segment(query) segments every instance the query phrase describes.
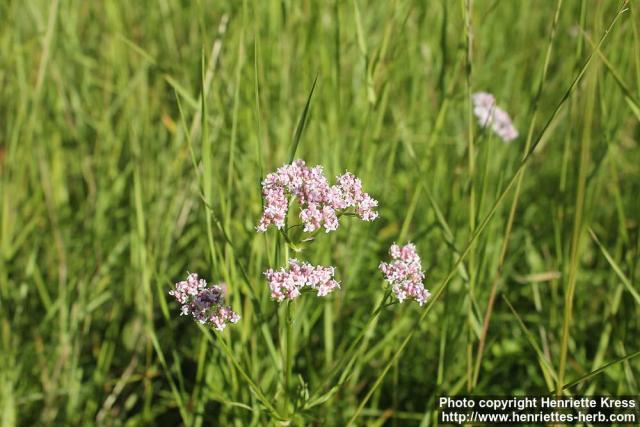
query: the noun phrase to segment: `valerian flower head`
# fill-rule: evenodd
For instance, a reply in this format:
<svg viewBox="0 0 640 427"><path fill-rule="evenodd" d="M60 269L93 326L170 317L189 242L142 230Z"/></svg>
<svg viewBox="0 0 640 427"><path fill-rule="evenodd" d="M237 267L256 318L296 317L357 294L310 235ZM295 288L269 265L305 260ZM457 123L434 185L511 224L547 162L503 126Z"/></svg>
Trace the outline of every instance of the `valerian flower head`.
<svg viewBox="0 0 640 427"><path fill-rule="evenodd" d="M214 285L208 286L206 281L198 277L197 273L190 273L186 280L176 283L174 290L169 292L181 305L181 315L191 316L202 324L207 324L213 326L216 330L221 331L226 327L227 323L235 323L241 318L229 307L224 305L224 284Z"/></svg>
<svg viewBox="0 0 640 427"><path fill-rule="evenodd" d="M410 243L402 247L394 243L391 247L389 252L392 258L390 263L381 262L379 268L391 286L393 292L401 303L408 298L414 298L421 306L427 301L431 294L428 290L424 288L423 282L425 275L421 266L421 260L414 245Z"/></svg>
<svg viewBox="0 0 640 427"><path fill-rule="evenodd" d="M267 279L271 292L272 298L278 302L295 299L299 296L303 288L307 287L316 290L318 296L325 296L334 290L340 288L340 283L334 279L335 268L331 266L314 266L306 262L301 262L295 259L290 259L288 269L282 268L278 270L269 269L264 273Z"/></svg>
<svg viewBox="0 0 640 427"><path fill-rule="evenodd" d="M306 232L313 232L323 227L327 233L336 230L339 225L338 219L341 211L350 208L354 208L355 214L364 221L373 221L378 215L375 209L379 203L363 191L361 181L349 172L337 177L337 185L330 186L321 166L309 168L303 160L297 160L289 164L285 165L266 176L262 183L262 193L264 201L263 213L255 230L265 232L269 225L273 225L279 229L284 228L286 218L289 208L289 202L292 197L296 198L301 208L299 216Z"/></svg>
<svg viewBox="0 0 640 427"><path fill-rule="evenodd" d="M472 95L472 100L474 107L474 113L478 119L480 127L485 127L490 126L494 133L496 133L503 141L508 142L514 140L519 136L518 132L514 126L508 113L497 107L495 99L492 94L484 92L478 92Z"/></svg>

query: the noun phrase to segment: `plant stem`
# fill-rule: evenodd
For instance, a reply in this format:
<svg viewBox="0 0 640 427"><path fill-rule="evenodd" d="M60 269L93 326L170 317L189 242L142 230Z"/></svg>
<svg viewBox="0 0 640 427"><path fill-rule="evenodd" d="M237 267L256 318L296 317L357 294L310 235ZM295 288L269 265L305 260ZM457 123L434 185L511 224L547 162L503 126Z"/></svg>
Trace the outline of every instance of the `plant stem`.
<svg viewBox="0 0 640 427"><path fill-rule="evenodd" d="M290 392L290 383L292 367L293 351L293 330L292 326L293 318L293 302L289 300L286 304L285 324L284 325L285 330L284 335L285 343L283 355L284 381L283 415L287 419L289 415L289 408L290 404L289 400ZM283 250L285 266L288 265L289 259L289 247L287 242L285 240Z"/></svg>
<svg viewBox="0 0 640 427"><path fill-rule="evenodd" d="M292 326L293 318L293 302L288 300L286 308L286 337L285 382L285 391L287 395L285 405L285 416L287 415L290 389L289 391L292 370L293 354L293 330Z"/></svg>
<svg viewBox="0 0 640 427"><path fill-rule="evenodd" d="M472 51L473 47L472 24L472 0L464 0L464 7L465 30L466 46L466 56L465 67L466 71L467 107L468 155L469 191L469 232L473 234L476 227L476 191L475 187L476 161L476 154L474 140L474 129L475 123L473 117L472 92ZM471 251L469 255L469 287L467 313L468 326L467 345L467 390L471 392L472 386L472 369L473 349L472 345L475 337L473 330L474 321L473 306L475 286L475 252Z"/></svg>

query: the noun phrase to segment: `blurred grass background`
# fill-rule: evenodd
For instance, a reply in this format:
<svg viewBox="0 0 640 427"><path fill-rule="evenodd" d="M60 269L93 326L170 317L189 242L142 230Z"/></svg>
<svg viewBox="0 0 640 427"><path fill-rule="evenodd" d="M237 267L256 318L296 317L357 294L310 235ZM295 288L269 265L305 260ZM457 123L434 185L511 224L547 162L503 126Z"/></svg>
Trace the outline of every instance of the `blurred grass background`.
<svg viewBox="0 0 640 427"><path fill-rule="evenodd" d="M512 187L455 272L450 283L360 414L357 425L434 425L436 397L445 394L546 394L582 378L563 392L573 394L638 394L640 294L637 286L639 235L640 4L632 1L622 13L568 98L561 102L621 5L619 1L388 1L151 1L9 0L0 3L0 418L1 425L264 425L270 422L209 333L181 316L166 292L190 270L212 281L228 282L230 301L243 320L224 333L236 354L268 395L274 396L279 378L277 311L261 272L274 264L273 231L261 236L253 228L261 212L260 177L287 161L293 133L316 76L310 114L297 154L311 165L322 164L330 177L349 169L361 178L367 191L380 201L380 219L371 224L347 219L335 234L323 235L301 256L311 262L336 265L343 290L323 300L306 295L297 302L295 386L315 390L362 326L383 292L378 266L392 241L416 243L428 274L425 285L432 290L443 280L516 171L528 143L539 142L518 184ZM308 413L308 424L345 425L422 312L415 303L385 309L351 378L334 399ZM509 145L478 129L468 109L469 92L490 91L513 118L521 136ZM248 300L249 285L260 299L260 317ZM191 137L198 173L193 169L187 136ZM225 241L213 213L234 244ZM593 377L588 373L619 360ZM486 334L482 322L492 313Z"/></svg>

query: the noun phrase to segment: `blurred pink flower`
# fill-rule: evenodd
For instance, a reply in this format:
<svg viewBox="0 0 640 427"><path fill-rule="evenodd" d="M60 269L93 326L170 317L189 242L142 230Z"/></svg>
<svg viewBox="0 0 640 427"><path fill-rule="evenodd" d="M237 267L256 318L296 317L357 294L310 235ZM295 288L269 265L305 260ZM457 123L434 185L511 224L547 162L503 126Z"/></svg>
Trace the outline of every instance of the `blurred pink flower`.
<svg viewBox="0 0 640 427"><path fill-rule="evenodd" d="M393 260L389 263L381 262L379 268L391 286L394 293L401 303L408 298L414 298L421 306L427 301L431 294L424 286L422 282L425 276L421 266L421 260L417 253L414 245L410 243L402 247L394 243L391 247L389 252Z"/></svg>
<svg viewBox="0 0 640 427"><path fill-rule="evenodd" d="M314 266L305 262L300 262L294 258L289 261L289 269L282 268L278 270L269 269L264 273L267 279L271 292L272 298L279 302L286 300L292 300L298 297L304 287L308 287L317 291L317 296L325 296L334 290L340 288L340 284L333 278L335 271L334 267Z"/></svg>
<svg viewBox="0 0 640 427"><path fill-rule="evenodd" d="M493 95L485 92L478 92L472 95L472 100L474 107L474 113L478 119L480 127L485 127L490 126L493 131L505 142L509 142L517 138L519 134L515 128L508 114L497 106Z"/></svg>
<svg viewBox="0 0 640 427"><path fill-rule="evenodd" d="M299 216L304 226L304 232L313 232L322 227L328 232L336 230L339 226L338 217L340 211L353 207L357 216L366 221L373 221L378 215L375 209L379 203L363 191L361 181L349 172L337 177L337 185L330 186L321 166L309 168L303 160L297 160L289 164L282 166L275 172L268 174L262 182L262 193L264 200L264 206L263 213L256 227L257 231L264 232L270 224L279 229L283 229L289 208L289 198L295 197L300 205L301 209Z"/></svg>
<svg viewBox="0 0 640 427"><path fill-rule="evenodd" d="M181 315L191 316L202 324L209 324L217 330L222 332L228 323L235 323L241 318L229 307L224 305L224 290L225 284L213 285L208 287L207 283L204 279L200 279L196 273L190 273L186 280L176 283L175 289L169 292L181 305Z"/></svg>

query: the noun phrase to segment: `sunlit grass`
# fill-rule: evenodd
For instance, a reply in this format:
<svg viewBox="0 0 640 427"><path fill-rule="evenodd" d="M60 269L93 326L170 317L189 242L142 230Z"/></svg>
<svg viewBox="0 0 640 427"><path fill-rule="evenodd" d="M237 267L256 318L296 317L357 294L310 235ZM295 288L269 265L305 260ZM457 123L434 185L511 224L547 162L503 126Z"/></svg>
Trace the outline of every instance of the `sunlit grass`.
<svg viewBox="0 0 640 427"><path fill-rule="evenodd" d="M437 396L460 394L638 394L639 274L639 216L640 20L635 2L560 0L533 4L529 1L390 1L84 2L35 0L0 4L0 325L0 424L265 425L279 418L312 425L434 425ZM297 256L314 264L335 265L342 288L322 299L306 293L291 304L292 322L286 323L287 309L272 301L263 271L284 265L286 244L277 232L255 233L262 206L260 179L296 157L323 166L329 179L350 170L379 202L380 218L370 224L345 215L335 233L320 233ZM168 290L189 271L228 284L227 301L243 318L220 334L182 317ZM432 296L425 306L407 302L378 309L387 296L378 266L392 242L416 244ZM469 94L490 91L512 118L521 136L508 144L477 124Z"/></svg>

